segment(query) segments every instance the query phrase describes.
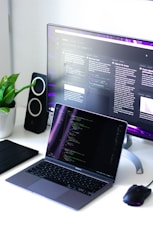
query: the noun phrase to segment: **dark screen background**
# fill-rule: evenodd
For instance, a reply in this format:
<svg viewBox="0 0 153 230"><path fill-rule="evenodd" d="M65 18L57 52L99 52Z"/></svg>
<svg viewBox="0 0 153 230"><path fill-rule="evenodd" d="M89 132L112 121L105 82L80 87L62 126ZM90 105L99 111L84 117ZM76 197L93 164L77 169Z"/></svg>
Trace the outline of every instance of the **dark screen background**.
<svg viewBox="0 0 153 230"><path fill-rule="evenodd" d="M125 122L108 118L108 117L99 116L99 115L68 107L59 105L55 112L55 115L52 128L49 139L49 143L47 151L47 155L64 162L69 163L77 167L86 169L94 172L98 172L114 178L117 168L119 160L123 142L126 126Z"/></svg>

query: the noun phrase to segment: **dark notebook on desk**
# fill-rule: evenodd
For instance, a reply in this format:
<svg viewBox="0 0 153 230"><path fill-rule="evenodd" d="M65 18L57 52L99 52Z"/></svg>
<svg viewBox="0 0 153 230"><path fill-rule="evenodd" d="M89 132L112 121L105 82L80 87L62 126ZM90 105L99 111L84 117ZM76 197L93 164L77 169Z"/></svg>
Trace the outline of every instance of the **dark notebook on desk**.
<svg viewBox="0 0 153 230"><path fill-rule="evenodd" d="M45 158L25 169L7 179L7 181L41 195L71 207L77 210L85 205L111 187L115 181L118 166L127 123L126 122L97 114L70 107L64 105L56 104L55 110L54 112L52 125L48 141L48 145Z"/></svg>
<svg viewBox="0 0 153 230"><path fill-rule="evenodd" d="M18 164L22 163L27 160L37 155L38 153L38 151L21 145L16 143L9 140L2 140L4 141L0 141L0 174L4 172L5 172L13 167L18 165Z"/></svg>

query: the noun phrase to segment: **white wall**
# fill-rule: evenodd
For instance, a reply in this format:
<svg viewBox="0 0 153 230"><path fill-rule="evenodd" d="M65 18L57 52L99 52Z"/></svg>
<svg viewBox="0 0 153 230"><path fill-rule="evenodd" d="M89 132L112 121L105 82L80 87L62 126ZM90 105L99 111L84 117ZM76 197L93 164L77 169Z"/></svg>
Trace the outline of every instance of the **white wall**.
<svg viewBox="0 0 153 230"><path fill-rule="evenodd" d="M115 0L109 1L111 0L11 0L12 7L13 53L13 60L14 72L20 72L21 76L18 82L18 86L30 82L32 72L36 71L37 72L46 73L47 56L46 31L46 24L50 22L63 24L71 26L112 33L120 35L130 36L145 39L153 40L153 29L152 25L153 19L153 2L145 0L120 0L122 1ZM18 103L26 105L27 101L28 91L23 93L24 96L18 95Z"/></svg>
<svg viewBox="0 0 153 230"><path fill-rule="evenodd" d="M8 6L8 1L6 0L0 0L0 79L3 75L8 74L10 74L10 67L11 69L10 62L10 49L9 32L9 20L8 13L9 15Z"/></svg>

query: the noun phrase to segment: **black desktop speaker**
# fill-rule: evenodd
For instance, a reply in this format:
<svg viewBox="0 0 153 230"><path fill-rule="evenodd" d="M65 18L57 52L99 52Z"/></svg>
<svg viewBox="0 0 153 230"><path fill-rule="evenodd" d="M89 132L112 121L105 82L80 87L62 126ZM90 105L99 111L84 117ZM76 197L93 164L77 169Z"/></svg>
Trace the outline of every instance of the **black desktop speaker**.
<svg viewBox="0 0 153 230"><path fill-rule="evenodd" d="M30 88L27 106L25 118L24 127L27 130L31 131L35 133L39 133L44 132L47 126L48 117L47 106L47 76L43 74L37 73L33 73L32 76L31 82L35 81L36 79L36 84L34 87Z"/></svg>

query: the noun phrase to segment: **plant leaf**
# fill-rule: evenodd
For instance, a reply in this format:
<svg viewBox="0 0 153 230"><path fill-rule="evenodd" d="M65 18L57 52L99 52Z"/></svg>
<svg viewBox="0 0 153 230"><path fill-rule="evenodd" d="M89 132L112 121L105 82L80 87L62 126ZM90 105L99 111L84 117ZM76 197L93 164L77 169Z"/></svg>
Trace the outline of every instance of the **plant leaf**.
<svg viewBox="0 0 153 230"><path fill-rule="evenodd" d="M7 76L5 76L7 75L3 76L0 82L0 89L2 87L4 83L8 80Z"/></svg>
<svg viewBox="0 0 153 230"><path fill-rule="evenodd" d="M14 86L15 85L10 85L7 87L6 88L4 92L3 97L5 97L13 88L15 91Z"/></svg>
<svg viewBox="0 0 153 230"><path fill-rule="evenodd" d="M19 73L15 74L13 74L8 77L9 85L14 85L19 75Z"/></svg>
<svg viewBox="0 0 153 230"><path fill-rule="evenodd" d="M0 101L2 101L4 94L5 91L8 85L8 81L6 77L5 80L4 78L2 82L1 80L0 87Z"/></svg>
<svg viewBox="0 0 153 230"><path fill-rule="evenodd" d="M0 111L7 113L10 111L10 108L6 107L0 107Z"/></svg>
<svg viewBox="0 0 153 230"><path fill-rule="evenodd" d="M21 88L20 89L15 91L15 96L24 90L28 88L34 87L36 84L36 79L34 82Z"/></svg>
<svg viewBox="0 0 153 230"><path fill-rule="evenodd" d="M9 107L10 105L14 100L17 94L18 94L25 89L33 87L36 85L36 80L32 83L23 87L18 90L15 90L15 84L17 79L19 75L19 73L15 73L17 74L13 74L8 77L9 76L3 76L1 80L0 81L0 111L9 112Z"/></svg>
<svg viewBox="0 0 153 230"><path fill-rule="evenodd" d="M4 97L2 102L4 106L7 106L13 102L15 95L15 89L13 88L7 93L8 94L4 96L6 97Z"/></svg>

